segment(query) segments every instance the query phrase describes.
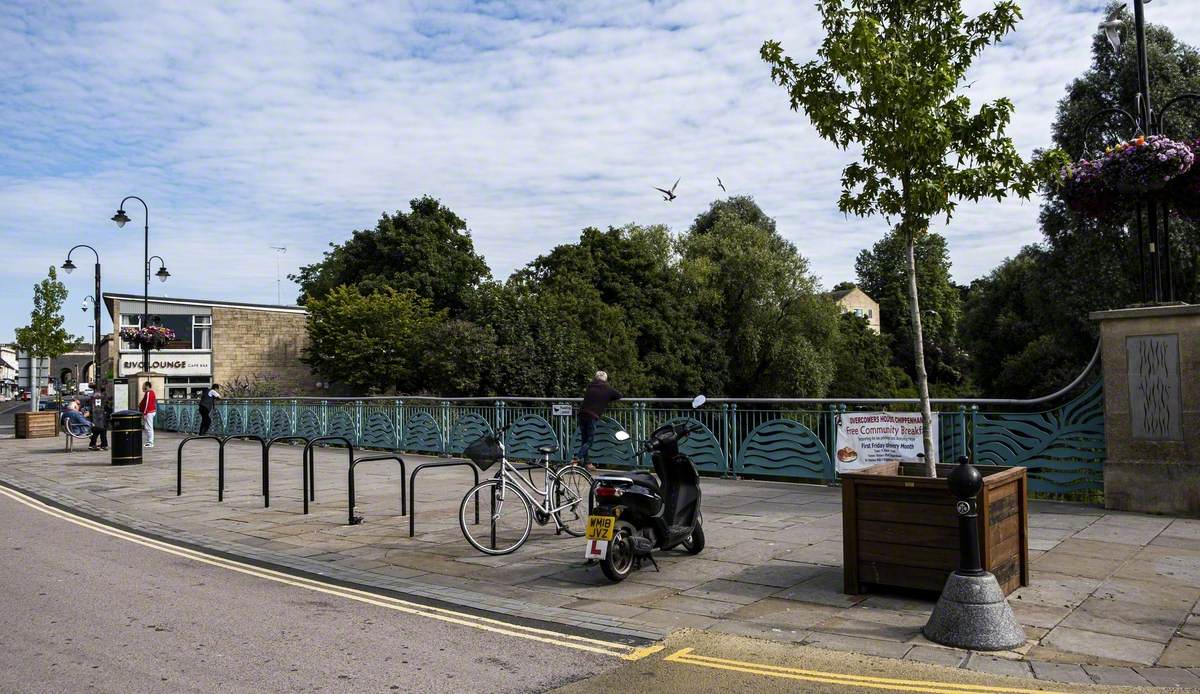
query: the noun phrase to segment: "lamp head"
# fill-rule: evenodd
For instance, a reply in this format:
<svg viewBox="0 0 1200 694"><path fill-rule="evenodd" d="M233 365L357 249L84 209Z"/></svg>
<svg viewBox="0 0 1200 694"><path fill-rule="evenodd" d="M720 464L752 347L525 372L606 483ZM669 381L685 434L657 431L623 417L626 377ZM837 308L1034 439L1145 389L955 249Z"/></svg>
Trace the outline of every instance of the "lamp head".
<svg viewBox="0 0 1200 694"><path fill-rule="evenodd" d="M165 266L161 266L155 276L161 281L159 282L165 282L170 275Z"/></svg>
<svg viewBox="0 0 1200 694"><path fill-rule="evenodd" d="M1103 30L1108 41L1112 47L1115 53L1119 54L1121 45L1121 39L1120 30L1123 23L1114 16L1114 17L1101 23L1098 27Z"/></svg>
<svg viewBox="0 0 1200 694"><path fill-rule="evenodd" d="M118 227L122 227L131 220L127 215L123 209L118 209L118 211L112 216L111 220L117 223Z"/></svg>
<svg viewBox="0 0 1200 694"><path fill-rule="evenodd" d="M72 273L76 269L76 265L69 258L62 264L61 268L68 274Z"/></svg>

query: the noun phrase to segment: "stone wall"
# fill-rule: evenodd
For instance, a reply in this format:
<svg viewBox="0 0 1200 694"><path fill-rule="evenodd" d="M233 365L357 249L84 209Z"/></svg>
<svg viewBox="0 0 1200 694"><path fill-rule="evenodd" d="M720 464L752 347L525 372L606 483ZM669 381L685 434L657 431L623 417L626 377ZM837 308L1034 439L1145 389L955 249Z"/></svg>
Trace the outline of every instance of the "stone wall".
<svg viewBox="0 0 1200 694"><path fill-rule="evenodd" d="M1093 313L1091 318L1100 322L1102 346L1106 448L1105 479L1105 505L1111 509L1200 517L1200 305L1174 305L1123 309Z"/></svg>
<svg viewBox="0 0 1200 694"><path fill-rule="evenodd" d="M212 336L213 382L228 384L244 380L254 383L267 383L280 395L301 395L316 394L315 385L318 379L300 359L303 350L307 343L304 313L259 310L214 306Z"/></svg>

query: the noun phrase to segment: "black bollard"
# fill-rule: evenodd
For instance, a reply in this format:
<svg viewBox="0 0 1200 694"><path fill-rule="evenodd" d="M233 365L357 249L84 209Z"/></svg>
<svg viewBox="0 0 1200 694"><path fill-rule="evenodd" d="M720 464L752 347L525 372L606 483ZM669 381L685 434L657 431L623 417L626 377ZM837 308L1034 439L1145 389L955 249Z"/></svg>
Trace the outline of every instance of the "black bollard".
<svg viewBox="0 0 1200 694"><path fill-rule="evenodd" d="M948 477L949 489L956 499L955 508L959 521L960 567L949 576L935 608L923 630L924 635L932 641L945 645L976 650L990 651L1012 649L1025 643L1025 633L1015 617L995 577L981 566L978 528L977 497L983 485L982 476L965 456L958 459L958 464Z"/></svg>

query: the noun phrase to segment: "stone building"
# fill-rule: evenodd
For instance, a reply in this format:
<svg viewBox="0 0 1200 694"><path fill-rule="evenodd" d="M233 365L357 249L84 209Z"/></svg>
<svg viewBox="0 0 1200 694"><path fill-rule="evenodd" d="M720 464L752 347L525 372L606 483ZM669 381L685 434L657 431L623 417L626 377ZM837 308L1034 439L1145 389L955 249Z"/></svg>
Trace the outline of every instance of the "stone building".
<svg viewBox="0 0 1200 694"><path fill-rule="evenodd" d="M880 316L878 303L856 286L831 292L828 295L836 302L840 310L844 313L850 313L867 319L870 326L876 333L880 333Z"/></svg>
<svg viewBox="0 0 1200 694"><path fill-rule="evenodd" d="M164 348L150 353L150 370L165 375L165 391L160 397L175 398L196 397L216 381L227 389L248 388L261 395L316 395L318 378L299 359L307 343L306 312L303 307L254 304L209 300L150 297L147 313L150 324L159 324L175 331L176 339ZM142 352L119 338L120 327L138 327L143 309L142 296L106 293L103 300L114 325L112 336L102 342L102 361L108 364L113 378L123 379L142 370Z"/></svg>

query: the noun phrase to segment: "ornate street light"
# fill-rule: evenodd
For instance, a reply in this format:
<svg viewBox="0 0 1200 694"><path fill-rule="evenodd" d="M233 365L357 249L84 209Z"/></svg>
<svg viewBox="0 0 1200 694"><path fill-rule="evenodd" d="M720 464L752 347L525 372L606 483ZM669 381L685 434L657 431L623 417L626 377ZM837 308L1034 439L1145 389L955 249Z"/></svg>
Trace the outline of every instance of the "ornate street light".
<svg viewBox="0 0 1200 694"><path fill-rule="evenodd" d="M148 286L151 274L151 257L148 251L149 226L148 221L148 207L144 200L136 196L128 196L121 201L118 209L111 219L121 228L131 220L123 208L125 203L129 200L136 200L142 204L144 209L144 279L143 310L140 322L140 327L145 328L148 324ZM165 268L165 262L160 256L152 256L160 261L160 269L155 275L160 281L165 282L170 275ZM149 373L149 347L143 347L143 373Z"/></svg>
<svg viewBox="0 0 1200 694"><path fill-rule="evenodd" d="M101 311L100 306L102 294L101 285L101 266L98 252L88 244L79 244L70 249L64 262L61 267L69 275L77 267L71 259L71 255L76 249L85 248L91 251L95 257L94 276L95 290L92 296L93 304L93 326L94 330L93 349L93 381L98 382L100 378L100 362L99 353L101 337ZM86 298L83 305L86 312Z"/></svg>

